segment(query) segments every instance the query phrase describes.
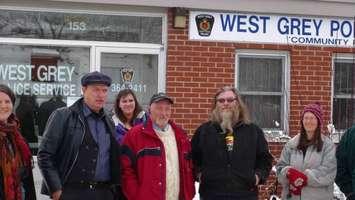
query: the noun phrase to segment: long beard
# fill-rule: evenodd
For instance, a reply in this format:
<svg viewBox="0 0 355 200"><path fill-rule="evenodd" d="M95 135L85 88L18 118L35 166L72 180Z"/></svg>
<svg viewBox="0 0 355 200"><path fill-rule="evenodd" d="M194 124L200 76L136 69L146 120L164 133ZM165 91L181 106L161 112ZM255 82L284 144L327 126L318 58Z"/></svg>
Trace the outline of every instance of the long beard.
<svg viewBox="0 0 355 200"><path fill-rule="evenodd" d="M233 113L232 111L223 111L220 113L222 121L220 123L221 129L222 127L223 132L228 133L228 132L232 132L233 128L232 129L233 123L232 121Z"/></svg>
<svg viewBox="0 0 355 200"><path fill-rule="evenodd" d="M233 132L233 127L239 120L239 110L237 107L233 107L229 110L221 110L217 108L215 108L212 112L211 117L211 121L219 123L223 131L223 133L232 132Z"/></svg>

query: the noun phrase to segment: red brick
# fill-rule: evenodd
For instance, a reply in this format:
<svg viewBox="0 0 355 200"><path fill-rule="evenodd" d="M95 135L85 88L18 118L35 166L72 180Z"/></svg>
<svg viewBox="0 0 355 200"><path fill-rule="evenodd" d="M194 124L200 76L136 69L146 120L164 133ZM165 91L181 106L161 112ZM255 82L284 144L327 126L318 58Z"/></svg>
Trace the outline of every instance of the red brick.
<svg viewBox="0 0 355 200"><path fill-rule="evenodd" d="M172 71L174 72L169 72L169 75L167 76L183 76L184 72L182 71Z"/></svg>
<svg viewBox="0 0 355 200"><path fill-rule="evenodd" d="M200 73L201 75L201 77L206 77L204 78L211 77L215 77L216 75L216 73L208 72L206 73Z"/></svg>
<svg viewBox="0 0 355 200"><path fill-rule="evenodd" d="M175 56L180 55L184 55L184 52L180 51L176 51L178 50L174 51L168 51L168 55L174 55Z"/></svg>
<svg viewBox="0 0 355 200"><path fill-rule="evenodd" d="M193 51L194 52L189 52L187 56L192 56L194 59L195 55L196 57L201 56L201 52Z"/></svg>
<svg viewBox="0 0 355 200"><path fill-rule="evenodd" d="M183 81L181 82L191 81L191 77L176 77L176 81Z"/></svg>
<svg viewBox="0 0 355 200"><path fill-rule="evenodd" d="M180 61L185 61L183 62L187 61L191 61L192 59L192 57L184 56L176 56L176 59Z"/></svg>
<svg viewBox="0 0 355 200"><path fill-rule="evenodd" d="M291 60L305 60L308 59L304 56L293 56L292 54Z"/></svg>
<svg viewBox="0 0 355 200"><path fill-rule="evenodd" d="M324 47L304 45L259 44L247 43L241 43L194 41L188 40L188 32L187 27L181 30L172 28L172 9L168 9L168 41L166 87L168 93L174 97L177 103L174 108L173 118L177 120L186 130L188 134L192 135L198 126L203 122L207 120L211 109L214 95L218 88L225 85L234 85L235 67L235 56L238 50L250 49L267 50L283 50L289 52L290 58L290 86L289 109L289 134L292 136L299 132L300 124L300 114L304 106L308 103L319 101L322 105L325 112L324 121L330 120L331 109L332 60L333 53L348 53L355 52L355 48ZM272 154L278 158L283 147L284 143L269 143ZM265 186L261 186L260 189L265 191ZM264 197L264 193L260 192L260 197ZM268 182L275 178L274 174Z"/></svg>
<svg viewBox="0 0 355 200"><path fill-rule="evenodd" d="M177 35L177 40L187 40L188 38L188 36L186 35Z"/></svg>
<svg viewBox="0 0 355 200"><path fill-rule="evenodd" d="M206 58L202 57L192 57L192 59L193 61L202 62L206 60Z"/></svg>
<svg viewBox="0 0 355 200"><path fill-rule="evenodd" d="M200 46L201 44L201 42L199 41L185 41L185 45L187 45Z"/></svg>
<svg viewBox="0 0 355 200"><path fill-rule="evenodd" d="M263 48L263 44L257 44L249 43L248 46L248 48L253 49L262 49Z"/></svg>
<svg viewBox="0 0 355 200"><path fill-rule="evenodd" d="M202 73L203 72L207 72L207 67L203 66L198 67L194 66L193 69L193 71L196 71Z"/></svg>
<svg viewBox="0 0 355 200"><path fill-rule="evenodd" d="M226 47L233 47L234 46L233 43L217 43L217 46Z"/></svg>
<svg viewBox="0 0 355 200"><path fill-rule="evenodd" d="M201 42L201 46L207 47L212 46L217 46L217 43L215 42Z"/></svg>
<svg viewBox="0 0 355 200"><path fill-rule="evenodd" d="M234 56L233 58L223 58L223 62L227 62L232 63L234 64L235 60Z"/></svg>
<svg viewBox="0 0 355 200"><path fill-rule="evenodd" d="M191 66L189 67L194 66L200 66L201 64L201 62L186 62L185 65L187 66Z"/></svg>
<svg viewBox="0 0 355 200"><path fill-rule="evenodd" d="M193 89L195 87L199 87L199 84L198 83L190 82L186 82L182 84L184 85L182 86L187 87L191 87Z"/></svg>
<svg viewBox="0 0 355 200"><path fill-rule="evenodd" d="M312 75L315 74L311 71L302 71L301 70L300 75Z"/></svg>
<svg viewBox="0 0 355 200"><path fill-rule="evenodd" d="M200 95L197 93L184 93L183 96L186 97L191 97L196 98Z"/></svg>
<svg viewBox="0 0 355 200"><path fill-rule="evenodd" d="M180 72L192 71L192 69L193 68L182 65L179 65L181 66L176 66L176 70Z"/></svg>
<svg viewBox="0 0 355 200"><path fill-rule="evenodd" d="M207 48L198 46L193 46L192 50L195 51L202 52L206 52L209 50Z"/></svg>
<svg viewBox="0 0 355 200"><path fill-rule="evenodd" d="M205 88L200 88L198 83L198 86L197 86L191 89L193 90L190 90L194 93L206 93L207 91L207 89ZM201 103L201 99L200 98L199 103Z"/></svg>
<svg viewBox="0 0 355 200"><path fill-rule="evenodd" d="M296 76L291 74L291 78L294 79L301 80L302 81L307 79L307 76Z"/></svg>
<svg viewBox="0 0 355 200"><path fill-rule="evenodd" d="M217 62L215 63L219 62L223 62L223 58L208 58L208 61L211 62Z"/></svg>
<svg viewBox="0 0 355 200"><path fill-rule="evenodd" d="M220 47L210 47L207 49L211 52L224 52L224 48Z"/></svg>
<svg viewBox="0 0 355 200"><path fill-rule="evenodd" d="M192 77L192 81L197 82L205 82L206 81L206 77Z"/></svg>
<svg viewBox="0 0 355 200"><path fill-rule="evenodd" d="M189 51L193 49L191 46L178 46L177 49L179 51Z"/></svg>
<svg viewBox="0 0 355 200"><path fill-rule="evenodd" d="M169 41L168 44L170 46L177 45L181 45L179 46L184 45L185 42L181 40L171 40L173 41Z"/></svg>
<svg viewBox="0 0 355 200"><path fill-rule="evenodd" d="M314 51L304 50L305 51L300 51L300 55L313 55L316 53Z"/></svg>
<svg viewBox="0 0 355 200"><path fill-rule="evenodd" d="M315 55L317 56L321 56L330 57L331 56L331 52L329 51L316 51Z"/></svg>

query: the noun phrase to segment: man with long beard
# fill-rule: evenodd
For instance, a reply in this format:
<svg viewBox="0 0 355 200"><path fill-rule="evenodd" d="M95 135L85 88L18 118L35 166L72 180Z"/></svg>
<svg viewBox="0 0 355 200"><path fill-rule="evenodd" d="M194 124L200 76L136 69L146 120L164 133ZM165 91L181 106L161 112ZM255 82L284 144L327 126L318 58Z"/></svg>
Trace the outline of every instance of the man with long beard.
<svg viewBox="0 0 355 200"><path fill-rule="evenodd" d="M202 124L196 131L192 139L192 156L196 170L196 174L200 182L200 187L199 192L202 200L237 200L241 199L246 200L258 200L258 190L257 186L265 182L269 174L272 164L273 158L269 151L268 145L263 132L259 127L250 122L248 111L242 100L234 88L230 87L224 87L219 89L214 97L214 105L208 122Z"/></svg>

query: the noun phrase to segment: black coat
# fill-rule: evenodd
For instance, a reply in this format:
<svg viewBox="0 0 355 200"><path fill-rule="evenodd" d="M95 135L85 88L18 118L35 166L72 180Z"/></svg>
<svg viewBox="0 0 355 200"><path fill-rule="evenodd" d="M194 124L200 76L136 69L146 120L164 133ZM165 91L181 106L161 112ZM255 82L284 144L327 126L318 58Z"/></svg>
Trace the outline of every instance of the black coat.
<svg viewBox="0 0 355 200"><path fill-rule="evenodd" d="M43 102L40 106L38 110L38 119L39 135L41 135L42 136L48 119L54 110L55 110L59 108L67 106L66 105L66 103L62 101L59 97L54 97L49 100L50 101Z"/></svg>
<svg viewBox="0 0 355 200"><path fill-rule="evenodd" d="M234 137L234 150L229 154L226 149L225 135L218 124L210 122L206 122L197 129L192 139L192 157L198 173L201 173L200 194L206 194L206 192L231 193L245 192L246 191L257 192L255 173L260 179L260 183L264 183L268 176L272 166L272 162L273 158L269 151L268 145L263 132L259 127L254 124L247 124L239 123L233 127Z"/></svg>
<svg viewBox="0 0 355 200"><path fill-rule="evenodd" d="M85 133L85 126L84 117L82 113L83 99L80 99L70 107L60 108L53 112L48 121L46 128L45 128L43 140L39 146L38 157L38 164L42 174L44 182L42 186L42 193L48 195L58 190L62 189L62 187L66 182L71 171L77 160L80 145L82 144ZM103 121L109 126L111 144L110 153L111 183L119 188L120 182L119 146L113 136L115 130L112 119L106 113Z"/></svg>

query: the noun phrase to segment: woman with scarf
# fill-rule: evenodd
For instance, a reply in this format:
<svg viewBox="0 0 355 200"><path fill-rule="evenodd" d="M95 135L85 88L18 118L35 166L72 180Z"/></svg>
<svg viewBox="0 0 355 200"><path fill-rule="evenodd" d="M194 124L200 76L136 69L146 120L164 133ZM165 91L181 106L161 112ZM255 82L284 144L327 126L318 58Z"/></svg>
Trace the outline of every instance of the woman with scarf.
<svg viewBox="0 0 355 200"><path fill-rule="evenodd" d="M321 133L323 118L323 113L319 103L305 105L301 116L300 133L291 139L283 148L280 159L277 164L276 167L278 179L283 188L282 193L282 199L287 200L333 200L333 189L334 179L336 175L336 169L335 146L329 138Z"/></svg>
<svg viewBox="0 0 355 200"><path fill-rule="evenodd" d="M115 124L116 132L115 137L118 143L121 144L124 136L133 126L140 124L146 121L147 117L147 115L138 102L136 96L132 90L130 89L122 89L118 94L115 101L114 112L113 120Z"/></svg>
<svg viewBox="0 0 355 200"><path fill-rule="evenodd" d="M18 120L13 113L13 108L15 101L15 95L7 85L0 84L0 200L35 200L36 198L32 170L32 156L28 145L20 133L19 130L20 125Z"/></svg>

